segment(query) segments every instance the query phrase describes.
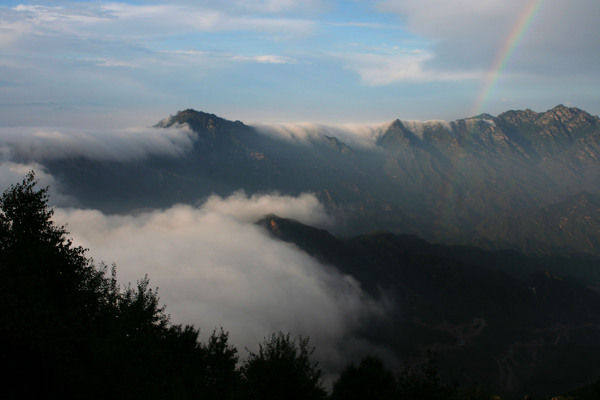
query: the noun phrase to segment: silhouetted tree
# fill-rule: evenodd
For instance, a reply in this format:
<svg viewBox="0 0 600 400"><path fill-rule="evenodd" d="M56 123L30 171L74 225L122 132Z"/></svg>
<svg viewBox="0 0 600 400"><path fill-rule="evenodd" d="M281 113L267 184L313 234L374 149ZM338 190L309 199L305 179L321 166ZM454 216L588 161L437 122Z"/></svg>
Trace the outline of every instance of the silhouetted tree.
<svg viewBox="0 0 600 400"><path fill-rule="evenodd" d="M400 374L398 378L398 398L405 400L446 400L456 395L456 385L449 385L442 383L441 379L438 372L437 359L434 353L428 352L427 360L420 368L416 369L407 366Z"/></svg>
<svg viewBox="0 0 600 400"><path fill-rule="evenodd" d="M321 379L322 372L316 363L311 362L310 357L315 349L309 349L309 338L291 338L289 333L285 334L280 332L264 339L257 353L250 352L249 356L242 367L242 374L243 380L241 398L246 399L261 399L265 400L276 399L303 400L322 399L326 398L326 393L322 386Z"/></svg>
<svg viewBox="0 0 600 400"><path fill-rule="evenodd" d="M102 273L96 270L85 256L85 249L72 245L64 227L55 225L51 219L53 212L48 206L48 188L38 189L34 173L30 172L20 184L10 186L0 197L0 315L1 361L11 373L3 375L5 381L4 390L21 394L26 393L43 392L47 395L61 393L63 397L72 392L79 371L77 360L82 348L85 329L91 324L99 303L99 283L103 278Z"/></svg>
<svg viewBox="0 0 600 400"><path fill-rule="evenodd" d="M203 379L205 391L209 398L214 399L224 400L233 398L240 383L240 373L237 367L238 358L237 353L237 349L228 343L229 334L221 328L219 332L214 330L207 344L203 344L202 346L206 368Z"/></svg>
<svg viewBox="0 0 600 400"><path fill-rule="evenodd" d="M230 399L239 380L236 350L228 344L228 334L222 330L213 334L205 346L198 342L199 331L191 326L172 325L164 307L160 305L157 289L150 288L148 277L122 289L117 283L115 266L95 265L86 257L84 248L74 246L63 226L56 226L52 220L53 210L48 207L48 188L38 189L34 173L30 172L20 184L12 185L0 196L0 364L5 372L1 375L0 390L3 398L73 398L104 399L108 398L183 399Z"/></svg>
<svg viewBox="0 0 600 400"><path fill-rule="evenodd" d="M333 400L361 400L366 399L375 400L392 399L396 388L396 384L394 374L386 368L381 358L375 356L367 355L361 361L357 367L352 362L341 372L340 376L334 384L332 393L330 398Z"/></svg>

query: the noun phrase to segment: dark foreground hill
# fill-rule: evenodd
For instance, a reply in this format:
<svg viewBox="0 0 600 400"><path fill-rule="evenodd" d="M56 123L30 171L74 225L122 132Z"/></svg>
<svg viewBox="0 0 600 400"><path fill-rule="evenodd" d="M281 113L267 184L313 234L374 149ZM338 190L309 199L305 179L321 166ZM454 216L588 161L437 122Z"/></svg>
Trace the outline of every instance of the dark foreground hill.
<svg viewBox="0 0 600 400"><path fill-rule="evenodd" d="M600 256L598 217L600 178L600 119L576 108L558 106L546 112L508 111L496 117L485 114L448 123L435 121L419 123L396 120L382 128L369 145L347 144L331 130L316 127L304 141L285 140L265 134L265 130L193 110L182 111L158 124L157 129L187 124L196 135L191 149L181 157L153 156L137 161L101 161L79 158L45 161L45 166L82 205L112 212L122 212L151 207L165 207L177 202L192 203L212 194L226 195L241 188L249 193L278 191L283 194L315 193L337 219L336 233L357 234L374 229L385 229L392 232L416 234L429 240L447 243L475 243L547 254L585 253Z"/></svg>
<svg viewBox="0 0 600 400"><path fill-rule="evenodd" d="M479 385L508 396L527 393L537 396L552 396L595 381L600 373L600 294L569 277L560 276L546 270L532 271L543 266L543 261L514 252L497 253L468 248L433 245L414 236L377 232L346 239L339 239L324 231L291 220L270 216L258 222L275 237L294 244L323 263L334 266L344 273L355 277L371 295L386 300L391 307L383 318L374 318L364 329L363 336L386 348L401 359L426 360L428 350L436 353L447 379L458 378L472 385ZM515 266L530 267L529 272L516 270Z"/></svg>

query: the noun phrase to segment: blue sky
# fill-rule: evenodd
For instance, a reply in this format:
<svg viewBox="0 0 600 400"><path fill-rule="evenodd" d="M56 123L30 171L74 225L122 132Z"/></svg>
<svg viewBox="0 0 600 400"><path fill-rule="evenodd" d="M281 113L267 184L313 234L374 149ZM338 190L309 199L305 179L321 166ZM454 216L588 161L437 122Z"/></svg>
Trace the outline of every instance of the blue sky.
<svg viewBox="0 0 600 400"><path fill-rule="evenodd" d="M495 59L530 0L366 0L328 1L324 0L116 1L3 1L0 5L0 126L60 126L149 124L188 107L247 122L283 122L356 123L383 122L397 118L425 120L434 119L454 120L482 112L496 114L509 109L547 110L560 103L581 108L597 116L600 110L600 4L597 0L543 0L479 111L476 104Z"/></svg>

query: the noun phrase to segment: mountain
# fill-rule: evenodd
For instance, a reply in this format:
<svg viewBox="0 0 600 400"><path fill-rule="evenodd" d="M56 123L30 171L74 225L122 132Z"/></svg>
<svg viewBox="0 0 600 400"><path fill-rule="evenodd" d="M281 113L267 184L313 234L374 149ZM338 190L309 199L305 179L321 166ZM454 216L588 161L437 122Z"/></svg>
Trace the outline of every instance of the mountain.
<svg viewBox="0 0 600 400"><path fill-rule="evenodd" d="M490 218L477 227L478 234L481 235L480 244L487 243L494 247L511 248L531 253L555 253L562 252L566 254L573 253L583 253L597 254L600 247L599 237L600 227L600 197L587 192L581 192L559 203L510 215L501 215Z"/></svg>
<svg viewBox="0 0 600 400"><path fill-rule="evenodd" d="M541 114L530 110L505 112L496 117L486 114L451 122L439 121L419 122L395 120L382 128L370 145L348 144L332 130L316 128L308 140L299 142L267 134L263 128L249 126L239 121L229 121L214 115L189 109L164 119L156 125L157 129L188 125L195 135L193 146L180 158L154 155L138 161L98 161L82 157L44 161L44 165L82 205L110 212L126 212L138 209L168 206L176 202L193 203L213 193L223 196L241 188L249 194L276 191L284 194L315 193L337 220L336 232L351 235L375 229L414 234L429 240L447 243L482 243L489 241L503 243L509 248L552 252L556 248L600 256L597 211L572 207L568 227L557 231L554 216L569 198L584 191L590 200L600 195L600 119L581 110L560 105Z"/></svg>
<svg viewBox="0 0 600 400"><path fill-rule="evenodd" d="M519 280L502 271L513 269L512 264L539 264L540 260L517 253L505 254L498 259L495 253L468 247L458 249L431 244L412 235L397 235L380 231L345 239L336 238L326 231L272 215L257 222L275 238L292 243L321 262L332 266L358 280L371 296L385 299L388 309L383 318L374 318L365 325L362 336L406 360L411 358L415 363L426 358L428 349L435 351L448 380L460 374L463 381L486 386L494 392L510 396L526 393L537 396L547 396L566 391L593 381L600 372L596 361L600 353L600 293L582 285L573 279L559 276L549 271L541 270ZM466 259L479 260L474 264Z"/></svg>

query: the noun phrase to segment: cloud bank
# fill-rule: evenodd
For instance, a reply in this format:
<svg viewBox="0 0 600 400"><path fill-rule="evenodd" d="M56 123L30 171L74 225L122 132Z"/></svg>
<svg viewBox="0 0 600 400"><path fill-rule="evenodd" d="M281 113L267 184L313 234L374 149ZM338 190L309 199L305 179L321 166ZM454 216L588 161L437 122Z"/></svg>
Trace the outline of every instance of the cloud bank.
<svg viewBox="0 0 600 400"><path fill-rule="evenodd" d="M295 199L276 195L246 197L239 192L225 199L214 196L198 207L178 205L166 210L148 212L136 215L106 215L94 210L57 209L54 218L57 223L66 224L75 243L90 249L89 253L94 259L116 264L120 282L134 282L148 273L152 285L160 288L159 295L175 323L192 323L203 330L203 341L216 326L231 331L231 339L244 356L244 348L254 349L264 336L277 331L291 332L295 335L310 335L324 369L339 370L347 362L348 348L360 353L372 349L371 345L356 337L355 332L365 317L382 314L382 307L366 295L355 280L319 263L292 245L273 239L261 228L252 223L255 216L275 211L283 216L299 218L307 222L319 222L327 219L314 196L306 194Z"/></svg>
<svg viewBox="0 0 600 400"><path fill-rule="evenodd" d="M263 194L259 195L255 194L249 197L242 191L238 191L225 198L215 195L210 196L202 205L202 209L208 212L213 212L222 215L232 217L242 222L252 223L258 220L267 214L273 214L293 219L309 225L318 226L322 227L332 225L334 219L327 214L324 207L313 194L304 193L297 197L274 194Z"/></svg>
<svg viewBox="0 0 600 400"><path fill-rule="evenodd" d="M260 133L296 144L307 145L314 142L319 142L323 140L323 136L335 137L342 142L353 148L374 148L377 140L388 128L391 122L377 124L344 124L330 125L310 123L256 124L252 124Z"/></svg>
<svg viewBox="0 0 600 400"><path fill-rule="evenodd" d="M151 155L158 155L174 157L181 156L192 147L196 134L185 125L171 128L147 128L109 129L100 130L88 129L32 127L0 127L0 161L12 160L25 161L33 160L39 162L57 159L75 157L82 157L95 160L112 161L124 161L139 160Z"/></svg>

